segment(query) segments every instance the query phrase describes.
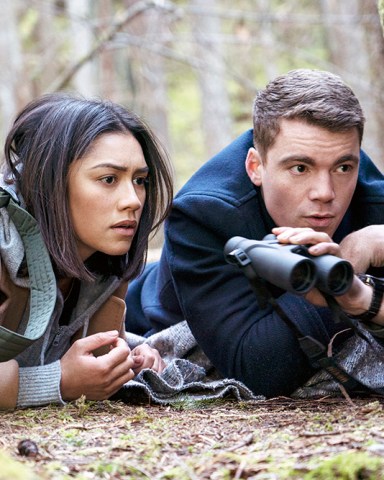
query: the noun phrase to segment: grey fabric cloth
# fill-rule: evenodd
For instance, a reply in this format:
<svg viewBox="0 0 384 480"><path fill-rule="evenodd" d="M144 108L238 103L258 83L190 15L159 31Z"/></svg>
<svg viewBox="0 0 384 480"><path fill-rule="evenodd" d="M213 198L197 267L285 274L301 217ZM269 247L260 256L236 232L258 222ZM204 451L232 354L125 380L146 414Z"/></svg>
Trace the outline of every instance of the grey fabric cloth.
<svg viewBox="0 0 384 480"><path fill-rule="evenodd" d="M0 247L1 257L13 282L18 286L28 288L29 286L29 278L17 276L19 269L24 257L24 248L22 240L15 226L10 217L6 208L0 208ZM4 181L2 175L0 175L0 187L8 187Z"/></svg>
<svg viewBox="0 0 384 480"><path fill-rule="evenodd" d="M143 343L147 343L152 347L158 349L167 365L163 372L159 374L149 369L145 369L132 380L124 385L116 397L128 403L141 403L174 404L178 402L193 401L204 401L227 398L239 401L252 401L263 400L264 397L255 395L242 383L234 379L222 379L198 345L189 328L186 321L184 321L146 338L126 333L127 342L131 348Z"/></svg>
<svg viewBox="0 0 384 480"><path fill-rule="evenodd" d="M384 346L372 336L360 323L357 327L362 334L362 337L356 334L344 343L339 353L334 356L334 359L340 367L364 386L373 392L383 390L384 394ZM302 386L293 393L292 397L301 399L306 398L313 398L325 396L341 396L341 391L339 385L327 371L321 370ZM363 391L364 387L356 389L356 392Z"/></svg>

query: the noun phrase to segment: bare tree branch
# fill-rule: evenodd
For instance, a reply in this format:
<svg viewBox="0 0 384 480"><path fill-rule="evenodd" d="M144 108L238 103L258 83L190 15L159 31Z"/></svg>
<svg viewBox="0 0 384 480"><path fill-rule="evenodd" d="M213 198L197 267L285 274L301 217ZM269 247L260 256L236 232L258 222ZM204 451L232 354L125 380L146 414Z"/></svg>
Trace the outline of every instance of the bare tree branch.
<svg viewBox="0 0 384 480"><path fill-rule="evenodd" d="M172 3L167 3L161 0L145 0L136 3L126 10L122 18L114 22L111 28L103 33L91 50L65 71L49 86L48 91L58 91L66 87L74 76L80 69L85 64L98 54L105 46L109 42L114 38L116 34L130 22L145 11L152 8L159 8L168 11L173 11L174 7Z"/></svg>
<svg viewBox="0 0 384 480"><path fill-rule="evenodd" d="M110 48L125 48L127 44L139 47L148 51L155 53L164 57L188 66L196 70L203 69L211 70L211 65L206 63L203 59L193 56L189 53L186 54L178 52L172 48L167 47L163 44L159 45L158 43L148 42L135 36L123 33L119 33ZM257 92L254 81L245 77L245 76L237 73L227 61L226 63L228 76L234 79L245 88L254 94Z"/></svg>

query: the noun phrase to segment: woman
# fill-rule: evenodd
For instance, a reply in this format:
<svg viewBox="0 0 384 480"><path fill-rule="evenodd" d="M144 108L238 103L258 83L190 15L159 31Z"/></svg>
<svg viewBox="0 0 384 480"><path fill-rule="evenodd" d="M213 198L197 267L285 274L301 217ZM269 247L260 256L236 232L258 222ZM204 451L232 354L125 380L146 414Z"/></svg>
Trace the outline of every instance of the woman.
<svg viewBox="0 0 384 480"><path fill-rule="evenodd" d="M108 398L143 368L152 368L160 373L164 365L158 352L146 346L139 346L131 352L123 338L124 297L128 280L140 273L145 260L149 234L160 225L168 212L172 196L172 181L167 158L149 129L141 120L121 106L109 102L81 99L67 94L57 93L43 96L27 105L20 113L6 139L4 173L0 180L1 194L8 198L0 210L0 250L1 260L0 293L1 356L0 369L0 409L67 402L85 394L87 399L99 400ZM36 221L41 248L31 247L17 216L12 216L15 209L25 216L25 209ZM45 316L48 327L25 348L14 356L7 351L41 326L35 318ZM54 279L50 285L49 271ZM18 201L24 210L18 209ZM47 308L51 300L52 309Z"/></svg>

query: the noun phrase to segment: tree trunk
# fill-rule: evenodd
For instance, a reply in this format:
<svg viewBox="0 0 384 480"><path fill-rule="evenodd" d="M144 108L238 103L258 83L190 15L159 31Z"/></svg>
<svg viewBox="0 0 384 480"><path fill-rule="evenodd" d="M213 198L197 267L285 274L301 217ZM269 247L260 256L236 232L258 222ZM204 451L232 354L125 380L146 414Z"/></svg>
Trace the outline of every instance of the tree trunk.
<svg viewBox="0 0 384 480"><path fill-rule="evenodd" d="M378 8L381 24L384 33L384 0L378 0Z"/></svg>
<svg viewBox="0 0 384 480"><path fill-rule="evenodd" d="M57 57L58 46L63 39L62 35L56 31L55 6L53 2L46 2L42 3L38 2L36 8L38 16L38 20L31 40L36 44L37 51L40 52L38 64L35 67L33 72L30 76L33 90L33 96L36 97L45 92L45 88L49 86L55 79L59 72L59 60Z"/></svg>
<svg viewBox="0 0 384 480"><path fill-rule="evenodd" d="M190 0L197 13L200 8L203 13L196 15L193 25L193 30L196 43L196 55L201 65L197 72L201 95L202 127L207 155L209 157L216 153L228 144L233 137L232 132L232 124L228 88L226 81L226 68L222 46L219 39L221 31L221 26L219 18L210 14L204 14L204 7L212 11L218 6L216 0Z"/></svg>
<svg viewBox="0 0 384 480"><path fill-rule="evenodd" d="M93 36L90 27L91 24L90 19L92 18L91 11L92 4L91 0L66 0L68 14L70 22L71 37L73 48L74 56L79 59L88 54L93 44ZM78 92L86 96L92 96L98 94L98 82L94 64L92 60L84 64L78 72L74 76L71 83L73 88Z"/></svg>
<svg viewBox="0 0 384 480"><path fill-rule="evenodd" d="M101 95L105 98L108 98L117 101L117 90L119 90L117 79L115 64L115 55L114 51L108 48L108 44L105 48L101 50L99 57L96 61L99 66L99 87ZM111 0L100 0L98 12L101 19L100 30L107 30L114 16Z"/></svg>
<svg viewBox="0 0 384 480"><path fill-rule="evenodd" d="M350 0L344 3L337 0L322 0L323 15L331 61L336 66L334 70L350 85L360 100L367 119L363 143L363 147L381 170L384 170L384 148L382 140L382 127L384 123L384 97L382 93L384 89L384 40L377 11L377 0Z"/></svg>
<svg viewBox="0 0 384 480"><path fill-rule="evenodd" d="M2 2L2 11L0 17L0 63L1 67L0 86L1 126L1 143L18 110L30 99L30 92L28 88L28 83L24 75L26 68L24 68L22 50L19 32L17 22L17 9L19 5L18 1L7 2Z"/></svg>

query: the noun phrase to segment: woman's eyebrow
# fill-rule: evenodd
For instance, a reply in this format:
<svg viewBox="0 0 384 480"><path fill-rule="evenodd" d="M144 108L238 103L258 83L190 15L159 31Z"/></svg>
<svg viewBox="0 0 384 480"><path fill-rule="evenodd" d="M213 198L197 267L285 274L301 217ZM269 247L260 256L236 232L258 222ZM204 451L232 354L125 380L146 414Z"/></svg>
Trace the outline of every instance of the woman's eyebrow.
<svg viewBox="0 0 384 480"><path fill-rule="evenodd" d="M91 170L99 168L109 168L114 169L120 171L124 171L122 172L128 171L129 167L124 165L115 164L115 163L104 162L93 166L92 168L91 166ZM148 173L149 169L147 166L141 168L135 169L135 172L142 173Z"/></svg>
<svg viewBox="0 0 384 480"><path fill-rule="evenodd" d="M113 163L105 162L93 166L92 165L91 170L99 168L110 168L115 169L121 171L126 171L127 169L127 167L122 165L120 165Z"/></svg>

